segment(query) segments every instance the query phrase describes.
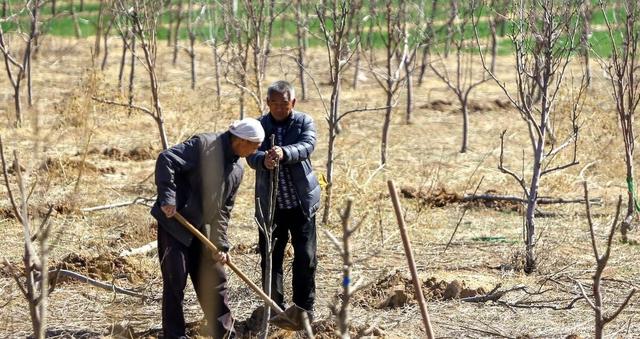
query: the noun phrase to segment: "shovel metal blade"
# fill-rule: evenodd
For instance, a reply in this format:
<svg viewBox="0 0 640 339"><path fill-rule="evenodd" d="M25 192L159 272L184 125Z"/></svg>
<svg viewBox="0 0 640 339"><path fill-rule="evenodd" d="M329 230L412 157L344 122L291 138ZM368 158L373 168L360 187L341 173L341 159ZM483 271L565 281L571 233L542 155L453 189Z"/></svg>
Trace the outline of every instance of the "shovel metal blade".
<svg viewBox="0 0 640 339"><path fill-rule="evenodd" d="M269 323L280 328L291 331L299 331L304 329L304 323L305 319L304 314L307 311L294 304L288 308L283 312L276 315L269 320Z"/></svg>

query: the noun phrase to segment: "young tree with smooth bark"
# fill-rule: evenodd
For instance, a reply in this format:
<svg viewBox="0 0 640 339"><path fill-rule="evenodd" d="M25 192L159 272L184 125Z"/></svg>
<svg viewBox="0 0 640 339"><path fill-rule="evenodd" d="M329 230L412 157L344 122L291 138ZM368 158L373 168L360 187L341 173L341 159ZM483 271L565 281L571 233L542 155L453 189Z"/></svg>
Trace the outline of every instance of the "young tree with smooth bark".
<svg viewBox="0 0 640 339"><path fill-rule="evenodd" d="M612 243L617 226L622 202L621 195L618 200L615 216L612 224L609 230L607 240L605 252L601 254L596 240L595 227L593 220L590 206L588 186L586 181L583 182L586 211L589 227L589 232L591 239L591 243L596 263L596 268L593 277L592 292L593 300L588 297L582 285L576 281L582 295L594 312L595 319L594 324L595 339L602 339L604 336L604 327L619 316L624 309L628 306L631 299L637 290L634 288L629 292L624 300L613 313L607 314L604 309L604 303L602 283L603 274L611 255Z"/></svg>
<svg viewBox="0 0 640 339"><path fill-rule="evenodd" d="M429 65L435 74L457 98L460 106L460 111L462 115L462 137L460 153L464 153L468 150L469 120L469 97L472 91L489 79L486 72L482 68L478 73L474 68L475 63L474 56L471 50L467 47L472 40L471 15L474 15L476 2L472 0L468 5L464 5L461 9L461 21L455 25L455 32L451 38L451 42L454 46L455 50L454 73L450 73L448 65L449 61L446 56L439 55L439 63L433 62ZM492 52L492 59L491 64L493 68L495 57Z"/></svg>
<svg viewBox="0 0 640 339"><path fill-rule="evenodd" d="M514 106L527 127L530 146L528 170L521 176L504 164L505 132L501 134L499 170L515 179L521 188L527 200L525 216L525 263L524 267L526 274L535 271L537 262L535 252L537 242L536 223L536 210L543 177L551 173L577 165L577 141L579 128L578 119L586 88L583 76L579 88L570 96L571 106L567 113L569 124L566 137L560 145L556 144L556 138L548 138L549 127L556 122L562 112L557 112L555 106L561 87L565 79L567 67L578 46L580 22L579 15L580 2L570 1L541 0L534 2L520 0L512 5L516 14L512 20L513 30L509 35L514 50L515 64L515 90L512 90L491 71L482 50L478 30L478 16L473 15L476 41L484 68L506 95ZM564 164L556 165L553 161L561 151L565 150L572 145L572 154ZM540 95L540 100L536 100L536 94Z"/></svg>
<svg viewBox="0 0 640 339"><path fill-rule="evenodd" d="M136 50L131 44L127 45L129 51L141 64L145 69L149 78L149 82L152 108L140 106L132 102L126 103L122 103L101 98L93 98L94 100L105 103L135 109L147 114L153 118L159 131L160 138L163 149L167 149L169 144L164 125L163 109L160 101L159 90L159 83L156 71L157 49L157 29L162 7L162 3L154 0L117 0L116 4L117 14L119 16L118 29L123 37L128 29L129 22L132 31L139 43L144 56L139 56L136 52Z"/></svg>
<svg viewBox="0 0 640 339"><path fill-rule="evenodd" d="M26 3L24 10L29 16L29 34L24 38L25 46L20 55L15 55L11 50L10 43L1 24L0 27L0 51L3 56L6 73L10 83L13 89L14 105L16 120L14 124L15 128L21 126L23 122L22 104L20 95L22 82L26 77L27 83L28 105L32 106L32 76L31 72L32 56L32 52L39 33L38 27L40 6L42 6L42 2L38 0L34 0ZM19 27L19 12L10 16L0 20L0 24L6 22L14 21ZM18 31L16 35L21 35Z"/></svg>
<svg viewBox="0 0 640 339"><path fill-rule="evenodd" d="M351 18L357 14L356 10L349 1L341 1L324 1L316 7L316 13L324 39L328 60L332 89L329 107L326 118L329 130L328 141L327 170L326 169L327 184L322 222L327 223L331 211L332 197L333 172L335 153L335 142L338 134L339 122L348 112L340 113L340 104L341 84L344 71L353 55L352 51L358 42L351 43L354 39L351 23Z"/></svg>
<svg viewBox="0 0 640 339"><path fill-rule="evenodd" d="M4 155L4 146L0 137L0 157L7 195L12 207L14 215L22 226L24 241L23 266L20 270L4 258L4 264L12 275L28 304L31 323L35 338L43 339L47 336L48 297L54 286L49 284L49 241L52 223L49 221L54 208L50 205L47 213L37 226L30 215L29 199L32 195L27 190L29 175L23 172L18 153L14 150L13 173L15 177L15 185L18 189L18 195L16 196L10 180L8 162Z"/></svg>
<svg viewBox="0 0 640 339"><path fill-rule="evenodd" d="M627 233L633 228L632 219L640 210L640 203L637 198L634 168L635 138L635 131L634 127L636 110L640 101L640 4L632 0L624 0L623 5L622 18L619 18L617 23L609 18L607 12L607 6L601 1L600 6L605 19L609 41L611 48L611 55L607 58L601 58L599 61L609 81L611 94L614 98L616 111L624 144L627 188L628 187L627 211L620 227L623 241L627 241ZM622 40L619 44L619 37Z"/></svg>
<svg viewBox="0 0 640 339"><path fill-rule="evenodd" d="M402 30L402 24L401 19L407 3L403 0L396 4L394 1L386 0L384 3L384 11L382 15L382 19L377 22L379 38L383 41L385 54L384 65L381 70L377 66L376 50L372 48L368 51L369 55L369 64L372 74L379 85L385 93L386 100L385 105L386 109L382 129L380 161L381 165L385 165L388 159L387 152L392 113L395 105L394 99L405 78L403 75L404 63L407 59L408 51L408 38Z"/></svg>

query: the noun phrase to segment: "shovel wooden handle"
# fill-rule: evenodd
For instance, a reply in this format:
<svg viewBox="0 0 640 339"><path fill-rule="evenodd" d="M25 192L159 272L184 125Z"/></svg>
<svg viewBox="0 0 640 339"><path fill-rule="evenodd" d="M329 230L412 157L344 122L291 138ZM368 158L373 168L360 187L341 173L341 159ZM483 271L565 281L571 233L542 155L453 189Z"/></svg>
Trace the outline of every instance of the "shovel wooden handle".
<svg viewBox="0 0 640 339"><path fill-rule="evenodd" d="M270 298L238 268L230 261L227 261L226 265L242 279L253 291L257 293L260 298L273 310L278 314L283 313L283 310ZM176 219L205 245L214 253L219 253L220 251L212 242L179 213L175 213L174 218Z"/></svg>
<svg viewBox="0 0 640 339"><path fill-rule="evenodd" d="M427 336L427 338L431 339L435 338L432 328L428 311L427 310L419 279L411 245L406 229L405 221L403 215L402 210L395 186L393 180L388 180L388 186L399 228L406 256L413 281L416 296L420 309Z"/></svg>

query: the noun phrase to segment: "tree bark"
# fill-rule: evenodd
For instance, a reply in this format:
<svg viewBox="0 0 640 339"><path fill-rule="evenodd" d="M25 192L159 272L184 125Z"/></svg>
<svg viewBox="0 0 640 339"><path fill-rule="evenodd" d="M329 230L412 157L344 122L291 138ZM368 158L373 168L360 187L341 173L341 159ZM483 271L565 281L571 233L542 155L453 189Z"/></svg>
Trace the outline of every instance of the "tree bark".
<svg viewBox="0 0 640 339"><path fill-rule="evenodd" d="M462 117L462 127L463 125L462 132L462 143L460 153L466 153L466 152L468 148L468 131L469 119L468 114L469 116L468 107L468 99L465 97L460 100Z"/></svg>
<svg viewBox="0 0 640 339"><path fill-rule="evenodd" d="M322 221L323 224L327 224L332 206L332 197L333 171L335 155L335 144L337 133L340 93L340 85L341 81L339 72L332 71L336 80L334 82L330 102L329 134L326 172L327 178L327 183ZM334 58L337 62L338 57ZM333 67L339 67L337 64Z"/></svg>
<svg viewBox="0 0 640 339"><path fill-rule="evenodd" d="M17 86L14 87L14 104L16 115L16 122L15 126L17 127L21 127L23 122L23 118L21 105L20 92L20 83L21 81L19 76L16 80Z"/></svg>
<svg viewBox="0 0 640 339"><path fill-rule="evenodd" d="M637 186L634 179L634 166L633 162L634 160L633 151L630 147L626 147L625 156L626 172L627 182L629 187L627 195L628 199L626 215L621 224L621 235L624 242L628 241L628 233L632 228L632 221L635 214L636 198L635 194L637 194Z"/></svg>
<svg viewBox="0 0 640 339"><path fill-rule="evenodd" d="M118 79L118 87L120 92L122 93L123 91L123 84L124 70L126 62L126 55L128 48L127 36L128 34L121 33L122 43L123 43L122 52L120 63Z"/></svg>
<svg viewBox="0 0 640 339"><path fill-rule="evenodd" d="M178 0L178 7L176 11L176 20L174 33L173 37L174 41L173 46L173 52L172 65L176 65L178 55L179 45L178 43L179 39L179 33L181 22L183 17L182 4L182 0Z"/></svg>
<svg viewBox="0 0 640 339"><path fill-rule="evenodd" d="M115 16L110 19L109 24L104 34L103 35L103 59L101 65L101 69L103 72L106 67L109 52L108 45L109 34L114 22L115 18Z"/></svg>
<svg viewBox="0 0 640 339"><path fill-rule="evenodd" d="M525 264L524 271L527 273L531 273L535 271L536 267L535 247L536 241L536 235L535 212L537 204L537 199L541 169L541 158L544 146L544 140L540 139L535 151L532 177L529 190L530 194L528 198L525 218L526 222L525 227L526 235L525 244Z"/></svg>
<svg viewBox="0 0 640 339"><path fill-rule="evenodd" d="M306 89L305 64L305 55L306 51L305 46L305 32L306 22L307 21L303 22L302 15L302 6L301 4L302 0L296 0L296 8L295 12L297 24L296 28L296 32L298 48L298 65L300 86L301 98L302 100L306 100Z"/></svg>
<svg viewBox="0 0 640 339"><path fill-rule="evenodd" d="M221 105L221 95L220 72L220 63L218 54L217 47L214 40L212 48L213 49L214 65L215 82L216 90L216 108L220 109Z"/></svg>
<svg viewBox="0 0 640 339"><path fill-rule="evenodd" d="M38 25L39 13L40 1L36 0L33 5L31 22L30 35L27 44L25 52L24 63L27 69L26 71L27 81L28 103L30 107L33 106L33 99L32 76L32 55L33 45L35 40L38 35Z"/></svg>
<svg viewBox="0 0 640 339"><path fill-rule="evenodd" d="M412 67L410 67L409 63L405 62L406 81L407 91L406 117L405 121L407 125L412 123L413 98L413 86Z"/></svg>
<svg viewBox="0 0 640 339"><path fill-rule="evenodd" d="M103 24L104 16L104 0L100 0L99 10L96 27L96 33L94 47L94 52L93 56L96 57L100 56L101 50L101 39L104 23Z"/></svg>
<svg viewBox="0 0 640 339"><path fill-rule="evenodd" d="M129 116L133 112L131 107L133 104L134 90L135 70L136 56L135 58L136 40L136 36L135 31L131 36L130 47L131 51L130 64L129 85L128 90L128 102L130 107L129 110Z"/></svg>

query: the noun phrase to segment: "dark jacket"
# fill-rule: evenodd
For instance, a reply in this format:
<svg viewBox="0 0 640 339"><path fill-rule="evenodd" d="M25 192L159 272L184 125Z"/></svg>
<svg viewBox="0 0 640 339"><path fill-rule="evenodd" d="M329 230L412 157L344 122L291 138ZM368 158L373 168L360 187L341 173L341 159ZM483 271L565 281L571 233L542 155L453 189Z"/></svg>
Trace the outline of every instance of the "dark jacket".
<svg viewBox="0 0 640 339"><path fill-rule="evenodd" d="M316 129L312 118L304 112L293 111L286 123L287 127L284 137L282 148L284 153L284 158L281 162L281 166L285 166L289 168L298 199L303 211L307 218L313 216L318 209L320 197L320 188L318 180L313 171L310 158L316 143ZM270 114L265 114L258 119L264 128L266 138L257 152L247 158L247 162L251 168L256 169L255 198L259 200L262 210L262 214L258 209L258 205L256 202L256 217L262 222L262 216L268 216L268 207L270 183L270 171L264 167L265 151L271 148L268 138L276 132L275 122Z"/></svg>
<svg viewBox="0 0 640 339"><path fill-rule="evenodd" d="M176 205L177 211L208 237L220 250L227 251L229 247L227 236L227 229L230 213L233 207L237 190L242 178L244 170L236 155L232 152L229 131L221 134L207 133L197 135L181 144L176 145L160 153L156 162L155 178L158 194L157 200L150 213L158 220L159 226L163 228L184 245L189 246L194 236L174 218L167 218L159 207L167 204Z"/></svg>

